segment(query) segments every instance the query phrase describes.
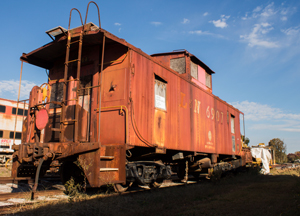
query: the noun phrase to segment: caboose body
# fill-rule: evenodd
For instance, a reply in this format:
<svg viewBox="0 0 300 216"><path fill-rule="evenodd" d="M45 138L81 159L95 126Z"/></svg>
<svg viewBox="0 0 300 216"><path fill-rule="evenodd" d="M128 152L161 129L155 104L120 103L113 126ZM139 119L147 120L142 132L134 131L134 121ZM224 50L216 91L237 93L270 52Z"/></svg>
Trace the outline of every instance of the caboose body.
<svg viewBox="0 0 300 216"><path fill-rule="evenodd" d="M252 159L249 150L242 147L240 127L240 111L212 94L212 81L211 77L214 72L199 59L185 50L149 55L123 40L102 29L99 21L99 28L91 22L70 30L59 27L46 32L54 37L52 42L21 56L21 61L47 69L50 73L46 88L35 86L30 93L28 117L23 126L22 144L15 147L14 159L12 175L15 177L41 174L58 166L60 170L63 182L73 177L80 181L82 170L91 187L98 187L113 182L119 190L134 182L155 187L175 171L181 179L191 174L197 177L201 175L210 175L213 171L231 169L246 165Z"/></svg>

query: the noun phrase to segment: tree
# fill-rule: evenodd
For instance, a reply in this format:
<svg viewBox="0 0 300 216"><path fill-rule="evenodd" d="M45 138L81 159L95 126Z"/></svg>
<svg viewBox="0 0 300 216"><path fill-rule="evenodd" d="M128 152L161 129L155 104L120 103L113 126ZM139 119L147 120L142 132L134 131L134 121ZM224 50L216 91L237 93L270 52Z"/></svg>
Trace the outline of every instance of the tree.
<svg viewBox="0 0 300 216"><path fill-rule="evenodd" d="M244 143L245 145L246 143L247 147L250 142L250 139L247 137L243 137L245 136L241 135L242 140Z"/></svg>
<svg viewBox="0 0 300 216"><path fill-rule="evenodd" d="M275 138L269 141L269 146L272 146L274 148L275 152L275 159L277 163L283 163L287 161L286 150L286 146L282 140L278 138Z"/></svg>
<svg viewBox="0 0 300 216"><path fill-rule="evenodd" d="M294 162L296 159L300 159L300 152L298 151L294 152L296 153L289 153L287 156L288 161L294 163Z"/></svg>
<svg viewBox="0 0 300 216"><path fill-rule="evenodd" d="M287 156L288 161L292 163L297 159L297 158L296 154L291 153L290 152Z"/></svg>
<svg viewBox="0 0 300 216"><path fill-rule="evenodd" d="M296 159L300 159L300 151L296 151L295 153L296 157Z"/></svg>

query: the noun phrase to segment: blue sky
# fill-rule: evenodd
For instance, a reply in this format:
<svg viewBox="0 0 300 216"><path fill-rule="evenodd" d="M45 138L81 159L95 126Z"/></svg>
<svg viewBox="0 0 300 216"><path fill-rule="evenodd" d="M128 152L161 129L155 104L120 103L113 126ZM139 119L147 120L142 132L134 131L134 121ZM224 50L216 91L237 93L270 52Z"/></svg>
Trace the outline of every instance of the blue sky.
<svg viewBox="0 0 300 216"><path fill-rule="evenodd" d="M250 138L250 146L263 142L267 144L272 138L281 138L286 144L288 153L300 150L300 102L299 98L300 86L300 1L293 0L285 1L258 1L252 0L202 1L152 0L154 1L130 0L126 1L96 1L100 8L101 22L102 28L125 40L149 54L172 51L178 49L185 49L195 55L217 73L213 75L213 93L238 108L245 113L246 127L246 136ZM0 22L1 36L0 45L1 49L0 58L0 97L17 100L17 96L20 68L21 64L19 58L23 53L27 53L51 41L44 32L59 25L67 29L70 9L74 7L80 10L84 18L88 1L55 0L45 1L31 1L0 1ZM45 70L28 64L24 64L22 81L23 80L21 95L23 99L28 98L31 87L46 82ZM91 4L88 20L98 25L96 9ZM75 12L72 19L71 28L80 25L78 16Z"/></svg>

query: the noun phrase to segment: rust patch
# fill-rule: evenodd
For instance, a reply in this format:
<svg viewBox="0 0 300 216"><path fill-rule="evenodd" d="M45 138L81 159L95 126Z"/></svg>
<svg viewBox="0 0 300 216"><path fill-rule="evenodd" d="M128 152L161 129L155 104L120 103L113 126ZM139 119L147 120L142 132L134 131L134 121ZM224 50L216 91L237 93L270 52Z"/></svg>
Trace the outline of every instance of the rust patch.
<svg viewBox="0 0 300 216"><path fill-rule="evenodd" d="M161 126L161 116L159 116L158 119L158 128L162 127Z"/></svg>

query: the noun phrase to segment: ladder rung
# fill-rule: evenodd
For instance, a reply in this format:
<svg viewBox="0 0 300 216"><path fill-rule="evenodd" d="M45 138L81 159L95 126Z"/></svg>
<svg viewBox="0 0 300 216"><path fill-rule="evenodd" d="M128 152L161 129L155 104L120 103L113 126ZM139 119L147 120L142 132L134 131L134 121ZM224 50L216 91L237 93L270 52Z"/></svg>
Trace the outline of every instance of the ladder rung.
<svg viewBox="0 0 300 216"><path fill-rule="evenodd" d="M72 45L70 44L81 42L81 40L75 40L77 41L70 42L69 45Z"/></svg>
<svg viewBox="0 0 300 216"><path fill-rule="evenodd" d="M100 172L104 172L113 171L117 171L120 169L116 168L100 168Z"/></svg>
<svg viewBox="0 0 300 216"><path fill-rule="evenodd" d="M52 101L49 103L52 103L56 105L61 105L62 103L63 102L56 101Z"/></svg>
<svg viewBox="0 0 300 216"><path fill-rule="evenodd" d="M61 131L60 128L51 128L52 131L56 131L57 132Z"/></svg>
<svg viewBox="0 0 300 216"><path fill-rule="evenodd" d="M79 59L75 59L73 60L65 62L68 63L66 64L71 63L77 61L79 61Z"/></svg>
<svg viewBox="0 0 300 216"><path fill-rule="evenodd" d="M77 122L75 119L71 119L73 120L67 120L61 121L61 123L66 124Z"/></svg>
<svg viewBox="0 0 300 216"><path fill-rule="evenodd" d="M100 159L107 160L113 160L114 158L114 156L100 156Z"/></svg>

